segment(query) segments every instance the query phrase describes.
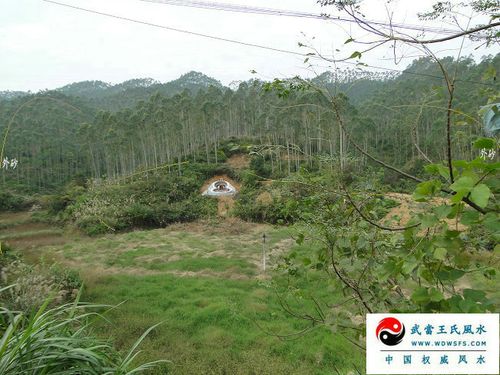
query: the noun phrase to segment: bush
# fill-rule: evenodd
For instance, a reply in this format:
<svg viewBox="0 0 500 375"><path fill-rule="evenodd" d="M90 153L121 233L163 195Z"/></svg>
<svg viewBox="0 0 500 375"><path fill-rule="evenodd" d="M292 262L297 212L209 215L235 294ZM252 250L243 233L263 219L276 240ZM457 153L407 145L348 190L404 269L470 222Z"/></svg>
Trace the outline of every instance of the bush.
<svg viewBox="0 0 500 375"><path fill-rule="evenodd" d="M42 305L48 295L54 295L52 302L58 304L66 302L75 298L82 285L82 282L77 272L59 267L55 265L48 269L43 267L43 265L33 266L24 263L20 256L11 249L3 245L0 255L0 286L11 285L4 293L0 294L0 301L12 309L28 312L38 308Z"/></svg>
<svg viewBox="0 0 500 375"><path fill-rule="evenodd" d="M305 209L301 196L295 196L290 193L284 193L278 189L260 190L246 188L241 191L235 207L235 214L243 220L258 222L263 222L275 224L291 224L300 219ZM268 196L266 200L260 198L264 195Z"/></svg>
<svg viewBox="0 0 500 375"><path fill-rule="evenodd" d="M96 235L136 228L144 228L161 227L173 222L187 222L208 216L216 212L216 202L206 199L200 195L200 188L206 179L216 174L236 175L231 168L211 165L194 164L184 171L184 175L157 175L122 185L111 185L95 186L75 200L64 212L81 230L90 235Z"/></svg>
<svg viewBox="0 0 500 375"><path fill-rule="evenodd" d="M7 290L0 298L2 302L14 309L20 311L28 312L41 306L48 295L53 295L54 299L51 301L55 304L60 304L75 298L81 285L81 282L78 277L72 279L67 275L61 279L44 272L40 272L40 268L27 265L20 260L16 260L7 267L2 268L2 284L16 283L12 287Z"/></svg>
<svg viewBox="0 0 500 375"><path fill-rule="evenodd" d="M33 201L22 196L21 195L13 194L7 191L0 191L0 211L19 211L24 210L30 207L33 203Z"/></svg>
<svg viewBox="0 0 500 375"><path fill-rule="evenodd" d="M157 222L155 209L151 206L136 202L130 206L125 208L123 212L124 219L129 227L145 227L154 226Z"/></svg>
<svg viewBox="0 0 500 375"><path fill-rule="evenodd" d="M0 273L1 275L2 268L6 266L16 260L19 259L19 255L16 253L14 251L10 246L0 241Z"/></svg>
<svg viewBox="0 0 500 375"><path fill-rule="evenodd" d="M50 273L51 273L55 283L60 286L64 290L70 290L72 291L80 289L82 286L82 281L78 272L72 269L64 268L57 264L53 264L50 269Z"/></svg>
<svg viewBox="0 0 500 375"><path fill-rule="evenodd" d="M111 233L128 227L127 223L120 221L116 218L104 217L102 218L98 215L94 216L87 216L78 218L75 222L78 228L88 235L90 236L94 236L107 233Z"/></svg>
<svg viewBox="0 0 500 375"><path fill-rule="evenodd" d="M253 172L249 170L245 170L241 172L241 178L242 184L245 188L250 189L255 189L258 187L259 183L262 179Z"/></svg>
<svg viewBox="0 0 500 375"><path fill-rule="evenodd" d="M44 199L43 206L48 210L50 214L55 215L63 211L70 205L76 201L80 196L84 194L86 190L84 186L73 184L75 183L71 183L66 185L61 193L47 196L46 195Z"/></svg>

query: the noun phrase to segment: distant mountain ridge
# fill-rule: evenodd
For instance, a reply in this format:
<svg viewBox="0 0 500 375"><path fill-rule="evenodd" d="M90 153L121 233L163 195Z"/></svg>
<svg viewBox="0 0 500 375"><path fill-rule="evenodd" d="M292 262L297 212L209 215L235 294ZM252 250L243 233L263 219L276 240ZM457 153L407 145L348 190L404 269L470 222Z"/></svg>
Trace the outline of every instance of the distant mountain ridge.
<svg viewBox="0 0 500 375"><path fill-rule="evenodd" d="M13 91L7 90L5 91L0 91L0 100L6 100L15 99L20 97L25 96L30 94L30 92L17 91Z"/></svg>
<svg viewBox="0 0 500 375"><path fill-rule="evenodd" d="M79 97L87 99L96 108L114 111L133 106L138 102L142 100L146 100L152 95L158 92L166 96L172 96L186 90L196 93L200 90L213 86L220 88L224 87L221 82L204 74L199 72L191 71L172 81L163 83L151 78L147 78L131 79L115 85L101 81L85 81L73 83L54 90L66 95Z"/></svg>
<svg viewBox="0 0 500 375"><path fill-rule="evenodd" d="M221 89L226 88L221 82L200 72L190 71L171 81L163 83L152 78L137 78L114 84L98 80L91 80L76 82L48 91L56 92L67 96L81 99L89 106L99 110L117 111L133 107L140 101L147 101L154 93L159 93L168 98L187 90L194 94L211 86ZM316 84L324 85L328 87L339 84L354 103L359 103L374 93L382 85L384 80L393 78L393 75L370 73L361 73L357 71L348 69L339 73L325 72L310 81ZM0 91L0 100L10 100L36 93L19 91ZM357 84L352 86L353 81Z"/></svg>

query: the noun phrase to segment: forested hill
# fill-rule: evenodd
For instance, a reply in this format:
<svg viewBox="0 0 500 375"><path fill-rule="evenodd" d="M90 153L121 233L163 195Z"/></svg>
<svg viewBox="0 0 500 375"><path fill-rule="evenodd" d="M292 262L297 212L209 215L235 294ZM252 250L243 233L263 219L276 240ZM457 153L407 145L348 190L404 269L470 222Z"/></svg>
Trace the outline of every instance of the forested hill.
<svg viewBox="0 0 500 375"><path fill-rule="evenodd" d="M86 100L88 105L100 109L114 111L133 106L141 100L147 100L152 94L159 93L166 96L172 96L181 92L187 90L194 94L202 89L206 89L211 86L222 88L224 86L217 80L207 76L199 72L191 71L172 81L162 83L151 78L141 78L131 79L118 84L112 84L98 80L90 81L75 82L53 90L44 90L50 92L55 91L71 97L75 97ZM0 100L9 100L32 95L32 92L14 91L9 91L0 91Z"/></svg>
<svg viewBox="0 0 500 375"><path fill-rule="evenodd" d="M7 100L16 98L24 96L31 94L27 92L17 91L12 91L6 90L4 91L0 91L0 100Z"/></svg>
<svg viewBox="0 0 500 375"><path fill-rule="evenodd" d="M192 71L183 75L177 79L166 83L161 83L151 78L136 79L132 79L119 84L113 85L100 81L88 81L72 83L56 90L66 95L79 97L87 99L91 105L97 108L107 110L114 111L133 106L142 100L146 100L155 93L159 93L165 96L172 96L181 92L187 90L194 94L202 89L206 89L211 86L222 88L222 84L218 81L203 74L198 72Z"/></svg>
<svg viewBox="0 0 500 375"><path fill-rule="evenodd" d="M241 83L235 91L223 86L219 82L200 73L191 72L174 81L162 84L150 79L134 79L115 86L98 81L75 83L57 90L0 100L0 134L5 134L6 125L11 123L4 156L19 159L19 167L8 174L6 183L38 189L57 188L77 176L88 178L116 177L130 174L139 169L155 168L161 165L187 160L221 162L225 157L221 144L230 139L245 140L245 144L282 146L267 152L275 167L285 174L296 170L302 161L312 168L318 156L322 159L340 158L346 163L367 163L366 158L354 149L340 128L328 100L313 89L293 91L281 99L276 93L265 90L265 82L254 80ZM415 144L431 159L440 160L446 119L446 88L437 66L428 59L419 59L408 66L404 74L377 74L354 70L323 74L312 81L313 85L331 92L344 93L342 116L353 140L379 158L417 173L422 163L422 155L416 151ZM487 57L478 63L464 57L458 64L451 58L443 60L444 66L457 68L456 97L457 109L453 114L453 151L457 158L471 157L471 139L482 131L478 111L499 88L493 72L500 70L500 55ZM24 106L12 120L14 113L23 103Z"/></svg>

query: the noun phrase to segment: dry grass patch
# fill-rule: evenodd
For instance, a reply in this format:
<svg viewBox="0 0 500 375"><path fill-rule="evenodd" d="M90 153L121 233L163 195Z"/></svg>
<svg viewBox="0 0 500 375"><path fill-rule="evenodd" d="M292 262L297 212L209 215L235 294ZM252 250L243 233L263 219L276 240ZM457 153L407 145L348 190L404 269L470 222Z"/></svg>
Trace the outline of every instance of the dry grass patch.
<svg viewBox="0 0 500 375"><path fill-rule="evenodd" d="M234 169L239 170L248 168L250 165L250 158L248 155L244 154L235 154L230 157L226 162L227 165Z"/></svg>
<svg viewBox="0 0 500 375"><path fill-rule="evenodd" d="M392 192L386 194L385 197L392 199L398 202L399 206L391 208L382 221L385 223L393 223L401 226L405 226L410 221L412 213L424 212L429 206L436 206L445 204L449 204L449 199L437 197L432 199L428 202L416 202L410 194L396 193ZM468 228L454 219L445 219L449 227L459 231L464 231Z"/></svg>

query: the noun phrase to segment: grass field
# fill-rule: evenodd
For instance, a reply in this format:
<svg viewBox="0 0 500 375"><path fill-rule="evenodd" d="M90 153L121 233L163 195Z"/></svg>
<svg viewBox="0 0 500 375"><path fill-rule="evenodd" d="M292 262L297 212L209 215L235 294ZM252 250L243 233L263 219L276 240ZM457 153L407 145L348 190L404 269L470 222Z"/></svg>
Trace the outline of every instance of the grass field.
<svg viewBox="0 0 500 375"><path fill-rule="evenodd" d="M307 334L281 338L277 336L296 333L310 327L306 321L295 318L284 312L274 286L286 285L287 277L272 269L278 257L293 248L302 254L313 251L311 244L298 246L292 238L293 229L241 222L232 218L172 226L161 229L114 234L92 238L33 221L28 213L0 215L0 239L21 250L29 262L58 263L62 266L78 270L85 283L84 300L114 306L98 324L97 335L112 339L118 348L126 349L149 327L162 322L142 344L141 360L167 359L172 362L156 370L155 374L353 374L364 373L364 354L339 334L319 326ZM316 271L295 281L321 301L333 304L343 299L339 286ZM497 303L500 299L497 278L486 280L476 272L461 280L457 288L477 288L484 291ZM499 253L475 253L474 258L482 264L498 264ZM301 294L287 300L293 308L305 310L313 306ZM262 267L262 237L265 232L269 270L264 274Z"/></svg>
<svg viewBox="0 0 500 375"><path fill-rule="evenodd" d="M18 217L9 221L1 218L4 228L0 228L0 236L8 241L13 239L23 251L28 260L35 262L42 258L49 263L55 261L65 266L79 270L85 284L84 300L118 306L105 314L109 321L101 321L96 332L100 336L111 337L119 348L127 348L150 326L162 322L143 343L141 360L167 359L173 362L158 369L156 373L192 374L357 374L356 367L362 372L364 355L345 339L322 326L307 334L281 339L276 336L298 332L310 326L304 320L294 318L283 311L270 281L270 270L265 274L262 269L262 235L266 233L270 267L275 258L295 245L288 229L227 220L170 226L164 229L134 232L90 238L43 226L32 228L30 222ZM309 275L307 284L317 297L333 303L341 298L337 287L315 275ZM289 302L297 308L307 307L307 301L298 298Z"/></svg>

